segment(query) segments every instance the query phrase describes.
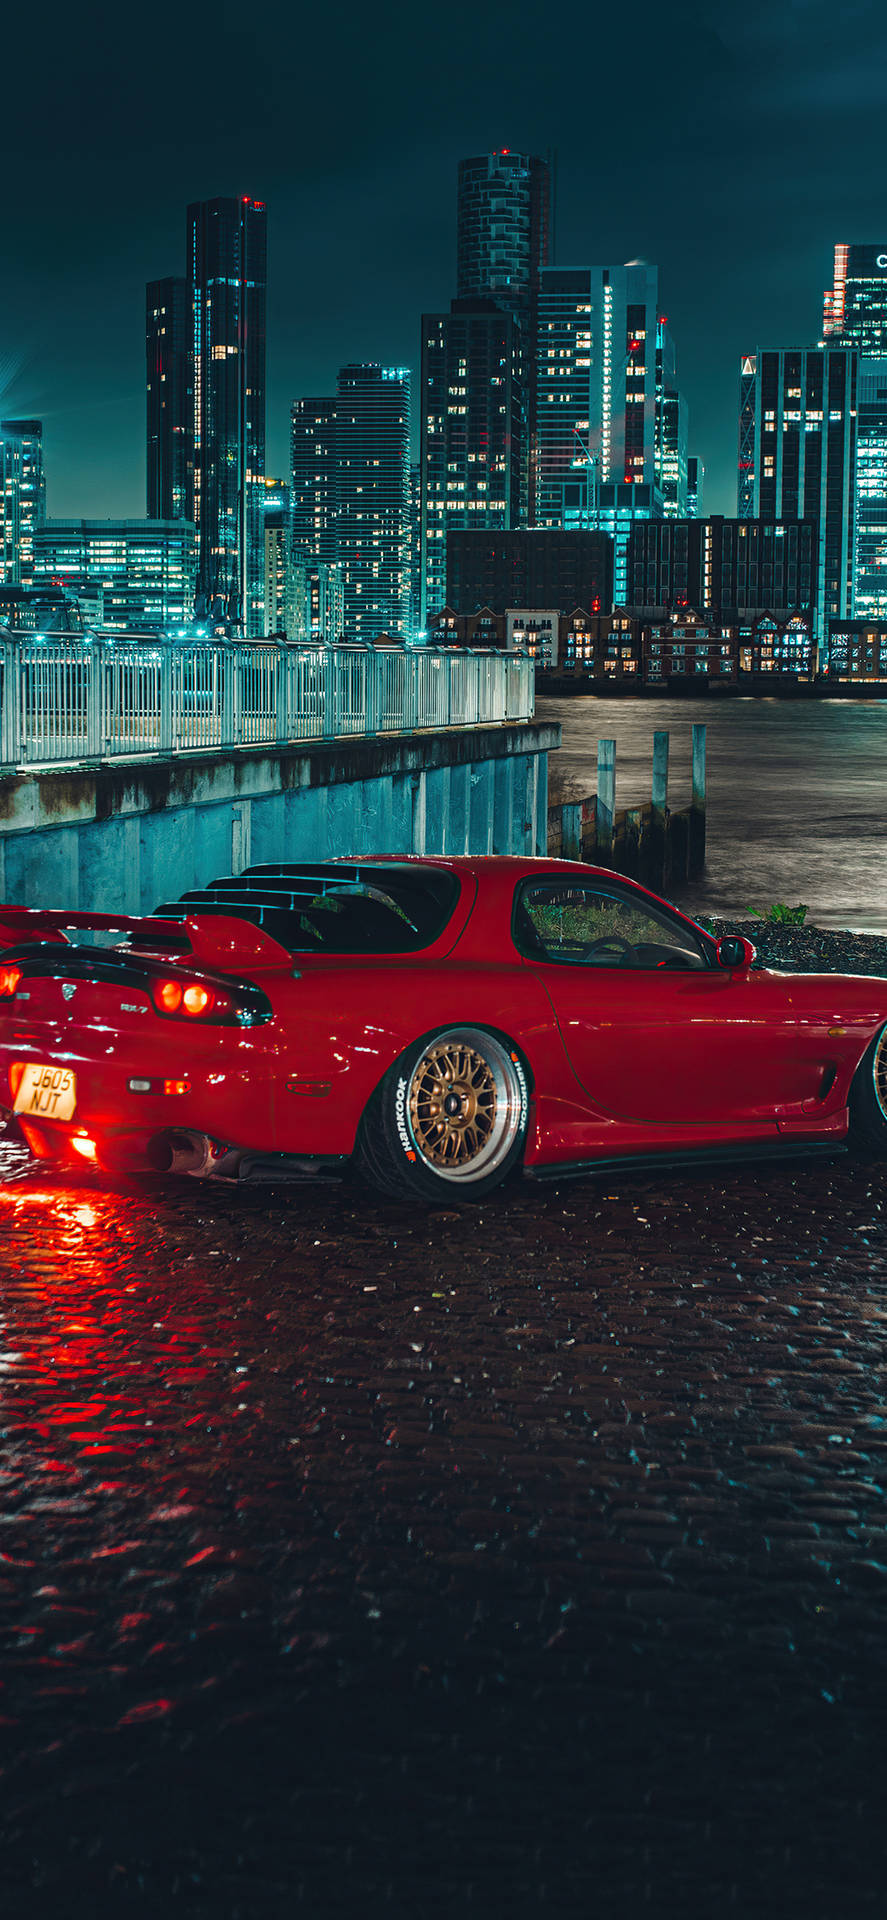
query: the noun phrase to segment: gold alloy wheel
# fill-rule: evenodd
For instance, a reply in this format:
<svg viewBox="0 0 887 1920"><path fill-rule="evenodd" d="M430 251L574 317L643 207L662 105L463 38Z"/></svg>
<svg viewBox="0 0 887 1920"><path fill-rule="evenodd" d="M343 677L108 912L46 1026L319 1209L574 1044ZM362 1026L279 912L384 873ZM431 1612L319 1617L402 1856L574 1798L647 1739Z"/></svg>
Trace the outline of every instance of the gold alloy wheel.
<svg viewBox="0 0 887 1920"><path fill-rule="evenodd" d="M469 1182L487 1176L499 1165L513 1146L525 1109L525 1081L514 1058L497 1039L481 1030L454 1028L437 1035L419 1059L410 1079L407 1105L410 1132L420 1159L442 1178Z"/></svg>
<svg viewBox="0 0 887 1920"><path fill-rule="evenodd" d="M885 1028L878 1040L873 1061L873 1082L876 1099L882 1116L887 1121L887 1028Z"/></svg>

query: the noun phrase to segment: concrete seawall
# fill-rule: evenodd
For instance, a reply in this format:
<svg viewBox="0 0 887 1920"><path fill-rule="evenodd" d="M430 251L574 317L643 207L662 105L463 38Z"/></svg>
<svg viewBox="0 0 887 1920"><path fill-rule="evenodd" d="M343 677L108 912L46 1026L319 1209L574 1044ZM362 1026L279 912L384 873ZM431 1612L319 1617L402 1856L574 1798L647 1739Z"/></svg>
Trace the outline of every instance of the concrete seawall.
<svg viewBox="0 0 887 1920"><path fill-rule="evenodd" d="M560 743L559 725L530 723L258 749L8 775L0 778L0 899L16 904L147 911L188 889L256 862L384 853L545 853L547 837L547 753Z"/></svg>

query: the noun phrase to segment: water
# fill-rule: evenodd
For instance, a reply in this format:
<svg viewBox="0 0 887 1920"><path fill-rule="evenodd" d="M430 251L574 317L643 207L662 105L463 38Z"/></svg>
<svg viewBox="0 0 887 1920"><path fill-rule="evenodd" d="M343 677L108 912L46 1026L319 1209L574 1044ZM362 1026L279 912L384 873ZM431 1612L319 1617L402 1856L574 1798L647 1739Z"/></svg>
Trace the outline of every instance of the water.
<svg viewBox="0 0 887 1920"><path fill-rule="evenodd" d="M750 909L766 910L773 902L807 903L809 919L822 927L873 932L887 931L887 838L884 831L887 794L887 702L795 701L744 699L607 699L584 696L538 703L539 717L561 721L564 745L552 763L553 773L570 782L570 798L595 792L598 736L616 739L617 808L649 801L653 732L665 728L671 735L669 804L677 809L690 799L692 724L707 725L707 861L705 878L680 891L680 903L692 912L745 917Z"/></svg>

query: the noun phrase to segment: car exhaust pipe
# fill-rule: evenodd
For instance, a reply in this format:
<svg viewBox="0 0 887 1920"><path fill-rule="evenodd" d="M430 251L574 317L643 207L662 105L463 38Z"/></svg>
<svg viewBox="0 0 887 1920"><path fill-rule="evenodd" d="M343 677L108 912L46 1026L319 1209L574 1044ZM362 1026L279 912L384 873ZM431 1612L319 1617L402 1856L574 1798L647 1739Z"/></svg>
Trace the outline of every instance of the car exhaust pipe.
<svg viewBox="0 0 887 1920"><path fill-rule="evenodd" d="M152 1137L146 1148L146 1156L152 1169L158 1172L200 1174L208 1172L212 1155L212 1143L209 1137L203 1134L184 1130L167 1130Z"/></svg>

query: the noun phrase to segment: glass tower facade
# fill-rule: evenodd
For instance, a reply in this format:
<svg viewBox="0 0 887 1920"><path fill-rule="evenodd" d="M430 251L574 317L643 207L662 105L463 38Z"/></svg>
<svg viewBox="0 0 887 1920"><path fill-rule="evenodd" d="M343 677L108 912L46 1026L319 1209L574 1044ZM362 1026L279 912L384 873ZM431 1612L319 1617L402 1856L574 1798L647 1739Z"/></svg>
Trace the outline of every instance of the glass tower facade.
<svg viewBox="0 0 887 1920"><path fill-rule="evenodd" d="M816 519L818 535L814 598L818 642L824 641L826 618L852 616L854 608L857 436L857 352L836 347L804 350L760 350L742 360L739 479L739 516L765 520Z"/></svg>
<svg viewBox="0 0 887 1920"><path fill-rule="evenodd" d="M171 277L147 283L146 298L147 516L154 519L191 519L193 511L193 400L191 372L191 309L187 279Z"/></svg>
<svg viewBox="0 0 887 1920"><path fill-rule="evenodd" d="M193 615L196 565L196 537L193 525L187 521L51 519L34 537L35 582L63 589L73 599L87 603L90 616L111 630L157 631L189 625Z"/></svg>
<svg viewBox="0 0 887 1920"><path fill-rule="evenodd" d="M595 504L591 431L597 427L595 387L591 353L592 307L592 270L547 268L540 274L536 339L536 429L534 459L535 524L545 527L565 526L566 499L590 515ZM590 527L589 516L573 523Z"/></svg>
<svg viewBox="0 0 887 1920"><path fill-rule="evenodd" d="M200 610L226 619L249 636L261 636L264 629L264 525L266 301L266 212L264 204L244 197L215 199L188 207L188 274L191 299L194 463L193 514L198 536L198 598Z"/></svg>
<svg viewBox="0 0 887 1920"><path fill-rule="evenodd" d="M34 541L37 530L45 523L45 483L43 457L42 422L34 419L0 420L0 583L27 589L34 585Z"/></svg>
<svg viewBox="0 0 887 1920"><path fill-rule="evenodd" d="M457 296L464 299L491 298L504 310L523 316L530 316L536 280L549 258L551 219L551 173L547 161L505 149L460 161L458 172L457 238Z"/></svg>
<svg viewBox="0 0 887 1920"><path fill-rule="evenodd" d="M887 360L887 356L860 358L858 381L858 430L856 508L857 520L856 539L855 612L862 620L887 619Z"/></svg>
<svg viewBox="0 0 887 1920"><path fill-rule="evenodd" d="M858 436L856 499L857 531L856 542L855 611L864 620L887 618L887 244L836 245L833 285L825 294L823 331L825 343L855 349L859 355Z"/></svg>
<svg viewBox="0 0 887 1920"><path fill-rule="evenodd" d="M491 301L456 300L450 313L422 316L421 512L420 560L423 588L421 627L445 605L447 532L452 528L509 528L527 520L527 430L522 345L518 321Z"/></svg>
<svg viewBox="0 0 887 1920"><path fill-rule="evenodd" d="M688 410L684 395L677 388L674 345L666 317L660 314L657 319L655 357L655 418L654 422L656 479L663 498L663 511L666 518L681 517L687 513Z"/></svg>
<svg viewBox="0 0 887 1920"><path fill-rule="evenodd" d="M307 397L294 401L291 411L291 454L293 531L294 545L314 560L329 564L335 562L337 555L336 506L336 401L334 397Z"/></svg>
<svg viewBox="0 0 887 1920"><path fill-rule="evenodd" d="M410 370L371 363L348 365L339 371L336 401L336 506L338 552L342 575L345 637L370 642L383 632L407 637L410 617L410 501L409 488Z"/></svg>

